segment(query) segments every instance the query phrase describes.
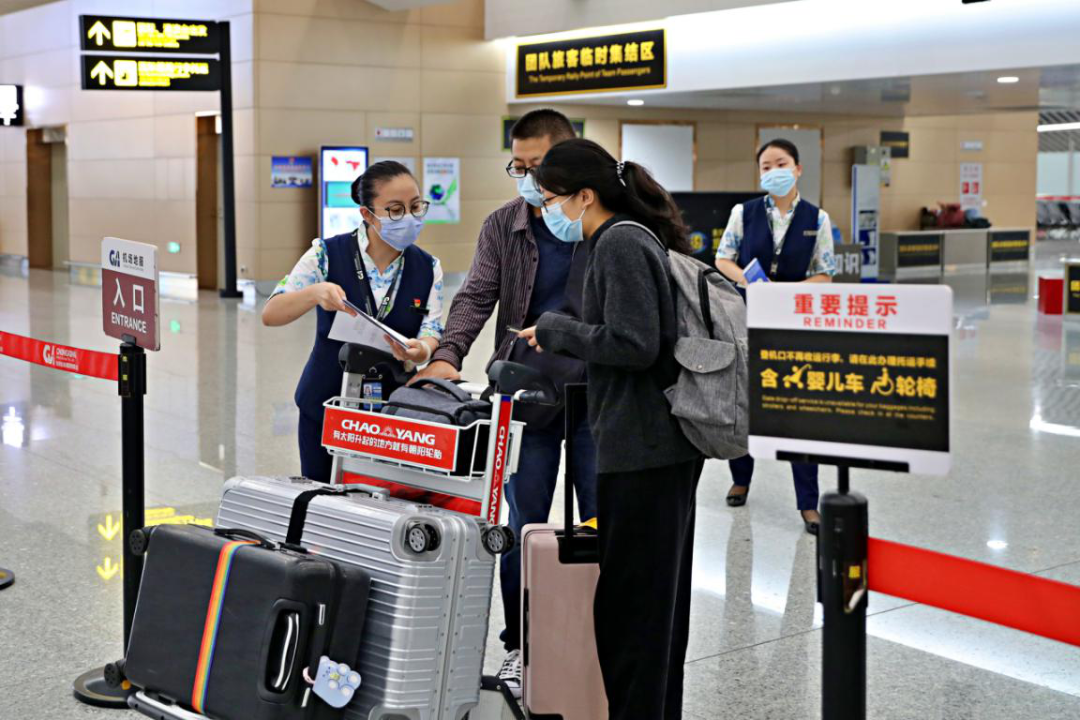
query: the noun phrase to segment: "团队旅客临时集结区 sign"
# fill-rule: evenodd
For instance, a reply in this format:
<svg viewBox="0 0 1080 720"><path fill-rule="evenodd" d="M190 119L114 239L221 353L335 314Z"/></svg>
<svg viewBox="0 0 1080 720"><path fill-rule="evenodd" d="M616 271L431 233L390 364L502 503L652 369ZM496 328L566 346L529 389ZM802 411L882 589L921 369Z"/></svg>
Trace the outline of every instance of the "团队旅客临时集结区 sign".
<svg viewBox="0 0 1080 720"><path fill-rule="evenodd" d="M656 29L592 37L564 39L534 43L521 42L516 49L516 97L587 93L666 87L666 51L664 30Z"/></svg>
<svg viewBox="0 0 1080 720"><path fill-rule="evenodd" d="M846 459L854 465L875 463L927 474L945 474L950 463L950 342L952 315L952 290L946 286L834 284L830 285L763 283L748 287L750 407L750 454L759 458L777 458L777 453Z"/></svg>

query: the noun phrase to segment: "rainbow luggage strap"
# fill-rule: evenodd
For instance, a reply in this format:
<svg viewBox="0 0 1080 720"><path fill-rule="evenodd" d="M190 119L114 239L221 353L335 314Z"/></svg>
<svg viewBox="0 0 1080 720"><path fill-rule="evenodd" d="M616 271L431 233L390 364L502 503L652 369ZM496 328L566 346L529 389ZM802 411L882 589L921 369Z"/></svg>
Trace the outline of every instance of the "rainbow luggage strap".
<svg viewBox="0 0 1080 720"><path fill-rule="evenodd" d="M250 541L230 541L223 546L219 554L214 580L206 617L191 701L191 707L202 714L208 686L225 593L227 588L232 561L237 551L243 546L256 544Z"/></svg>

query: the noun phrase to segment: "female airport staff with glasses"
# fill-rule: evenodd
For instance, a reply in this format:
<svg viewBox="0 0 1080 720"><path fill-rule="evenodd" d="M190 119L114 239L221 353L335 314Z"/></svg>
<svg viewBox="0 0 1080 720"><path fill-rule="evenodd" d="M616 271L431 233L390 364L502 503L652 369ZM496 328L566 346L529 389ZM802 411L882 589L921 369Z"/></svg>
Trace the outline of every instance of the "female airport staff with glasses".
<svg viewBox="0 0 1080 720"><path fill-rule="evenodd" d="M744 286L748 282L744 271L756 260L762 274L775 282L829 282L836 271L831 224L828 214L800 197L797 184L802 171L797 147L788 140L778 139L764 144L757 153L761 188L767 195L734 208L717 253L716 266L728 278ZM818 475L817 464L793 462L792 467L798 507L807 533L817 534L820 521ZM727 497L727 504L732 507L745 506L754 469L754 459L749 455L728 462L734 481Z"/></svg>
<svg viewBox="0 0 1080 720"><path fill-rule="evenodd" d="M374 164L352 184L352 199L359 205L363 221L362 228L324 240L317 239L270 296L261 315L265 326L279 326L291 323L315 308L318 316L316 339L294 396L300 411L298 434L303 476L329 483L332 461L320 442L324 402L340 393L343 374L337 359L342 343L329 338L336 312L357 315L347 301L410 339L408 351L392 346L398 360L418 365L428 362L442 335L443 273L438 260L415 245L429 206L410 171L401 163L386 161Z"/></svg>

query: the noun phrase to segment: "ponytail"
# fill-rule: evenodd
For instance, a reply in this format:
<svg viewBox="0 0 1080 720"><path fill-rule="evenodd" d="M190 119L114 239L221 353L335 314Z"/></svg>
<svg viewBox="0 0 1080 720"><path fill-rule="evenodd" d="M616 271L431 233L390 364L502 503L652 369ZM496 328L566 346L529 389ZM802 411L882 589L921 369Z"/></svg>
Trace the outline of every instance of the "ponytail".
<svg viewBox="0 0 1080 720"><path fill-rule="evenodd" d="M557 144L547 154L535 173L535 179L540 186L557 195L572 195L588 187L596 192L602 205L613 212L626 215L650 229L669 250L685 254L690 254L688 233L680 211L667 191L657 182L646 168L634 162L617 162L600 144L584 139L570 139Z"/></svg>
<svg viewBox="0 0 1080 720"><path fill-rule="evenodd" d="M685 254L690 254L689 234L680 210L668 192L660 185L646 168L632 161L622 163L621 178L628 192L630 206L626 211L652 230L664 243L669 250Z"/></svg>

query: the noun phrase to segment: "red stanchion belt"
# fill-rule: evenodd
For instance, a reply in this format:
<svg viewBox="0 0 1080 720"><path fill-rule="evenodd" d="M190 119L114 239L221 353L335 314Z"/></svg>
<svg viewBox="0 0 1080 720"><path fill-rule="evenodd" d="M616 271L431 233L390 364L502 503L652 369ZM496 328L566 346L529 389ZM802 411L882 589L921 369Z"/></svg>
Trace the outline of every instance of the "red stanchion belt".
<svg viewBox="0 0 1080 720"><path fill-rule="evenodd" d="M879 539L870 538L868 549L868 584L872 590L1016 629L1080 647L1080 587L1007 569Z"/></svg>
<svg viewBox="0 0 1080 720"><path fill-rule="evenodd" d="M118 355L114 353L105 353L45 342L31 338L0 331L0 354L60 370L114 381L118 381Z"/></svg>

